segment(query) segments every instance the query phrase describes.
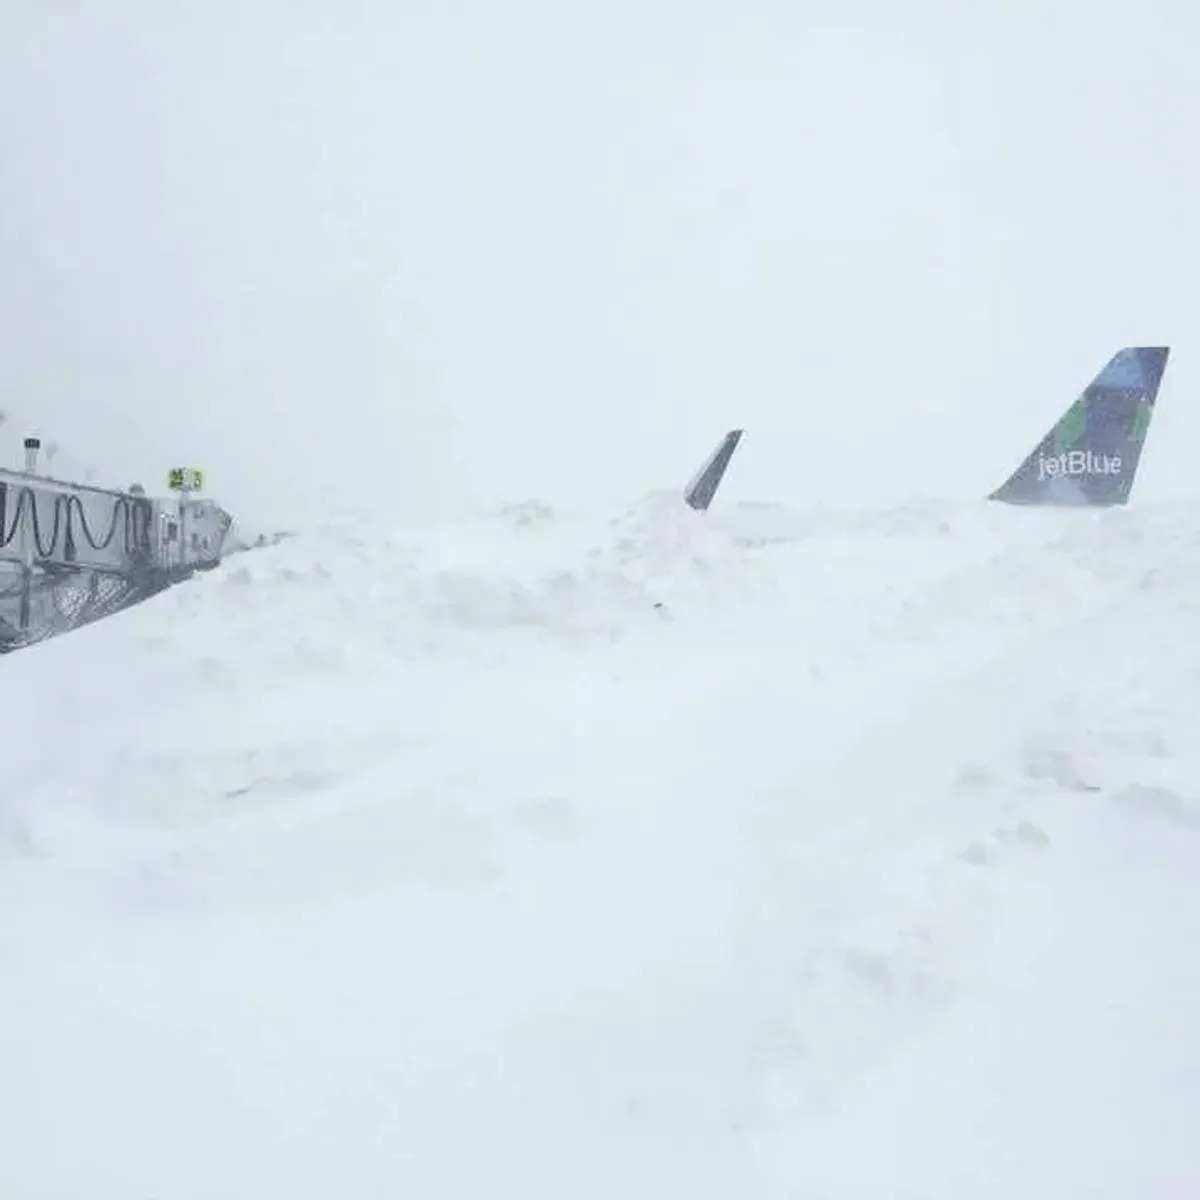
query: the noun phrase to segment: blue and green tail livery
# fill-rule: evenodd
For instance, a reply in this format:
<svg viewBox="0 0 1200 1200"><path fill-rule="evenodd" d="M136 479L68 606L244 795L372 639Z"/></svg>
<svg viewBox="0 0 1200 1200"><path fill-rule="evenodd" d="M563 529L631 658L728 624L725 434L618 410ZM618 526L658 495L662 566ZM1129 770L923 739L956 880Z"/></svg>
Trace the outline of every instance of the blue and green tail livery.
<svg viewBox="0 0 1200 1200"><path fill-rule="evenodd" d="M1128 347L1116 353L1021 466L988 498L1012 504L1052 506L1112 506L1128 502L1169 353L1169 347Z"/></svg>

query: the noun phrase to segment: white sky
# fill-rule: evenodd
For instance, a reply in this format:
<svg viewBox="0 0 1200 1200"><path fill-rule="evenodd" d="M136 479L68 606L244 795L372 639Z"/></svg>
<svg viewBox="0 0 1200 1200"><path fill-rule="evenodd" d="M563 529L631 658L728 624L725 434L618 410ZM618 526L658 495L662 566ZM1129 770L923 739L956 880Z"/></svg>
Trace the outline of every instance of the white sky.
<svg viewBox="0 0 1200 1200"><path fill-rule="evenodd" d="M11 415L0 457L18 459L17 438L31 428L63 444L61 463L159 487L169 465L205 466L212 491L249 524L295 528L338 506L392 499L403 521L447 517L469 504L535 496L570 503L617 500L685 481L725 427L744 424L749 434L729 479L729 495L797 502L979 494L1000 482L1116 347L1139 342L1175 347L1134 500L1195 492L1187 447L1200 445L1191 344L1198 303L1200 80L1194 69L1200 10L1186 0L1149 0L1135 9L1106 0L837 0L504 0L205 0L8 0L0 12L0 405Z"/></svg>

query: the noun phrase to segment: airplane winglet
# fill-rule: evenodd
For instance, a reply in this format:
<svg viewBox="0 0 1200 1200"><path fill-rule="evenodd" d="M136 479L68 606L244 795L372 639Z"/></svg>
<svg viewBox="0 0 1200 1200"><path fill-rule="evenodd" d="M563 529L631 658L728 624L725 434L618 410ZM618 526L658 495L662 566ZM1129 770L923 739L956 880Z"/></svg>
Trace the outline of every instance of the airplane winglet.
<svg viewBox="0 0 1200 1200"><path fill-rule="evenodd" d="M728 468L731 459L744 433L740 428L728 432L684 490L684 501L696 511L702 512L708 509Z"/></svg>

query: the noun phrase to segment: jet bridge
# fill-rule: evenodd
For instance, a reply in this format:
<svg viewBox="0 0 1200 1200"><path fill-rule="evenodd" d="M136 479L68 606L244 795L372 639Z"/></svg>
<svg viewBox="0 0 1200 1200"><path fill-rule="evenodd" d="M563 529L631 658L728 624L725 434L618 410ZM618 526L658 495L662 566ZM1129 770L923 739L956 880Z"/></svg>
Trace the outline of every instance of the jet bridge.
<svg viewBox="0 0 1200 1200"><path fill-rule="evenodd" d="M122 491L55 479L37 472L38 438L25 440L25 471L0 470L0 650L15 648L115 612L195 572L219 565L232 518L213 501L195 496L204 483L201 473L187 468L171 471L167 486L178 494L171 498L149 498L138 484Z"/></svg>
<svg viewBox="0 0 1200 1200"><path fill-rule="evenodd" d="M53 570L88 569L125 575L149 568L153 558L152 543L153 509L150 501L143 497L0 469L0 561Z"/></svg>

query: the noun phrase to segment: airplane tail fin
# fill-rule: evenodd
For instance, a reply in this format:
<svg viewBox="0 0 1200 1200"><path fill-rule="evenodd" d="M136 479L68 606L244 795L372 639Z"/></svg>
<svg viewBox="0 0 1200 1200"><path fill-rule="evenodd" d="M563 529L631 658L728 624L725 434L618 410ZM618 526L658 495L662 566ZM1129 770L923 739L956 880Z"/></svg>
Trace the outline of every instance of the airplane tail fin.
<svg viewBox="0 0 1200 1200"><path fill-rule="evenodd" d="M684 500L693 509L702 512L708 509L725 474L731 459L744 433L740 428L728 432L685 489Z"/></svg>
<svg viewBox="0 0 1200 1200"><path fill-rule="evenodd" d="M990 499L1012 504L1051 506L1120 506L1128 501L1169 354L1169 347L1127 347L1116 353L1039 444L1003 485L989 495Z"/></svg>

